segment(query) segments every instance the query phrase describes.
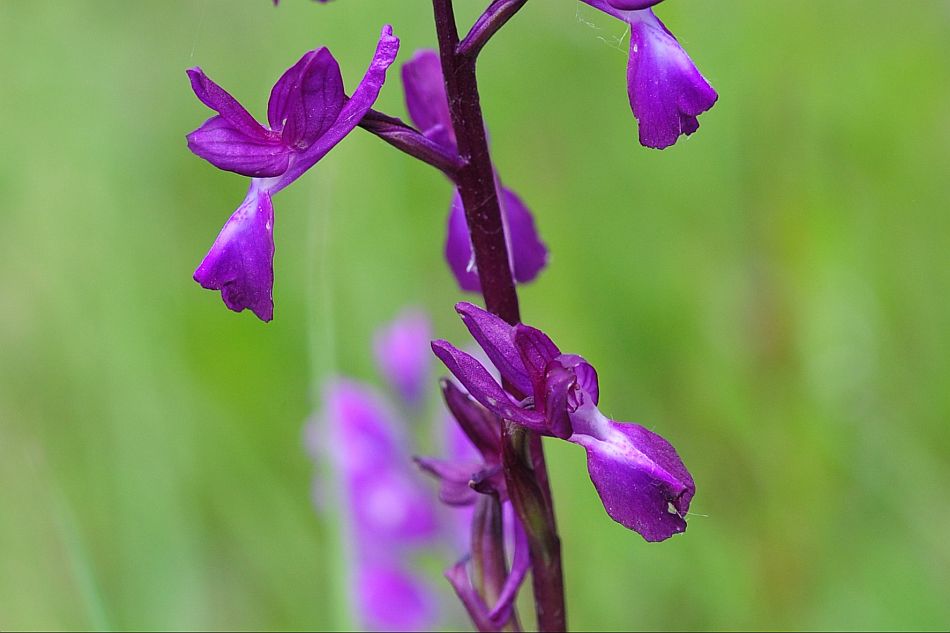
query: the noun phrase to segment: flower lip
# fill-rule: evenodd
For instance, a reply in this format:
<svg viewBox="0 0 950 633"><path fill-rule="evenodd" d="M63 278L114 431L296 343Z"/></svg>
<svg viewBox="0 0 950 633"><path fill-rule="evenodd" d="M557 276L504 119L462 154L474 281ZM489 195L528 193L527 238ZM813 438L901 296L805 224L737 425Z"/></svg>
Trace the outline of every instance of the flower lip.
<svg viewBox="0 0 950 633"><path fill-rule="evenodd" d="M680 135L692 135L699 127L698 116L707 111L716 103L718 96L673 35L651 11L642 11L631 23L631 51L628 66L628 94L632 110L638 121L640 142L647 147L661 149L675 144Z"/></svg>
<svg viewBox="0 0 950 633"><path fill-rule="evenodd" d="M273 318L273 229L274 213L270 197L267 193L252 186L244 201L232 215L221 231L210 250L194 273L194 279L205 289L220 290L223 301L229 309L239 312L249 307L265 323Z"/></svg>
<svg viewBox="0 0 950 633"><path fill-rule="evenodd" d="M681 135L692 135L699 127L698 116L712 108L718 98L717 93L702 75L675 37L650 8L658 3L651 0L581 0L589 5L628 24L631 28L630 51L627 69L628 97L634 116L637 120L640 143L644 146L661 150L676 143Z"/></svg>

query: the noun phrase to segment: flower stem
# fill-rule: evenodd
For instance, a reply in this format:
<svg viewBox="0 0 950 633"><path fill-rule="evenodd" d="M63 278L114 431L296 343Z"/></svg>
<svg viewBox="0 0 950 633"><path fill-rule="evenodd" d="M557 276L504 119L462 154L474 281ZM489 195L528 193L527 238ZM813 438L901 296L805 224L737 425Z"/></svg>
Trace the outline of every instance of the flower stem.
<svg viewBox="0 0 950 633"><path fill-rule="evenodd" d="M493 169L479 97L476 73L477 54L481 47L524 3L520 2L495 2L488 8L508 7L484 29L485 35L469 41L479 43L461 49L452 0L432 0L442 67L453 125L462 162L455 178L463 203L486 309L512 324L520 322L519 303L511 268ZM504 430L504 467L511 500L528 534L538 626L541 631L564 631L566 626L560 546L540 438L520 427L506 424Z"/></svg>

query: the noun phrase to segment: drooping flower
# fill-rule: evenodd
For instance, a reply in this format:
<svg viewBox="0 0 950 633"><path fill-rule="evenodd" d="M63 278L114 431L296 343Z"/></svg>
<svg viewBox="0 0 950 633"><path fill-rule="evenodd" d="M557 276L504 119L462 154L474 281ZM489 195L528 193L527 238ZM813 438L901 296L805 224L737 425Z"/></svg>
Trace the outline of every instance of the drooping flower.
<svg viewBox="0 0 950 633"><path fill-rule="evenodd" d="M195 280L205 288L219 290L227 307L237 312L249 307L261 320L268 321L273 318L273 215L272 196L301 176L354 129L375 101L385 80L386 71L395 59L399 42L387 25L382 31L373 60L359 85L350 98L345 94L339 66L326 47L310 51L280 77L272 89L267 110L268 128L258 123L238 101L196 67L188 71L192 87L199 100L218 113L187 136L189 149L218 168L251 177L251 183L245 199L228 221L194 274Z"/></svg>
<svg viewBox="0 0 950 633"><path fill-rule="evenodd" d="M596 370L580 356L562 353L545 333L525 325L511 326L499 318L471 304L461 302L456 307L469 331L501 374L519 393L520 400L509 395L478 360L445 341L433 341L433 350L474 399L497 416L548 436L558 437L582 446L586 449L590 477L609 515L624 526L637 532L647 541L661 541L686 530L685 518L696 487L692 478L673 447L663 438L642 426L610 420L598 410L599 389Z"/></svg>
<svg viewBox="0 0 950 633"><path fill-rule="evenodd" d="M438 53L431 50L420 50L401 68L407 106L411 120L428 138L455 153L457 149ZM495 180L502 216L511 269L516 282L525 283L533 280L546 265L549 253L538 235L532 214L516 194L502 185L496 172ZM445 256L459 285L463 290L475 292L480 291L478 272L475 266L473 249L461 197L456 189L453 195L447 226Z"/></svg>
<svg viewBox="0 0 950 633"><path fill-rule="evenodd" d="M649 7L658 4L661 0L581 0L589 5L623 21L631 27L630 52L627 70L628 95L633 113L638 122L640 143L645 146L660 149L676 144L679 136L693 134L699 127L698 116L712 107L718 98L717 93L698 70L675 37Z"/></svg>

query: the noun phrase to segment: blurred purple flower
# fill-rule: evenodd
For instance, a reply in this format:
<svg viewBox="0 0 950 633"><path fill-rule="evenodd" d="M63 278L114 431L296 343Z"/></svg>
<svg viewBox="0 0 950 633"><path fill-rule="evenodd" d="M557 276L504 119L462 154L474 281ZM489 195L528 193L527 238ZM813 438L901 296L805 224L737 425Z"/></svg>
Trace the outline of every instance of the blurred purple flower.
<svg viewBox="0 0 950 633"><path fill-rule="evenodd" d="M456 307L469 331L501 374L523 396L522 400L513 399L478 360L444 341L433 341L433 350L474 399L495 415L545 435L558 437L583 446L587 453L589 474L609 515L624 526L637 532L648 541L661 541L686 529L685 518L696 486L673 447L662 437L636 424L620 423L607 418L598 410L599 390L596 370L580 356L562 353L546 334L523 324L511 326L499 318L471 304L461 302Z"/></svg>
<svg viewBox="0 0 950 633"><path fill-rule="evenodd" d="M364 626L371 630L418 630L434 626L437 616L435 592L410 565L410 557L437 537L439 529L437 516L428 492L411 467L408 449L402 439L406 427L388 408L384 399L371 388L356 382L339 379L326 384L323 398L324 408L316 427L308 428L307 439L311 445L323 439L322 453L329 455L338 474L350 527L353 551L353 598Z"/></svg>
<svg viewBox="0 0 950 633"><path fill-rule="evenodd" d="M228 308L237 312L249 307L261 320L268 321L273 318L273 209L271 197L299 177L315 164L354 128L374 103L384 82L386 71L395 59L399 44L390 27L384 26L372 63L352 96L346 97L338 64L326 48L310 51L280 77L271 92L267 112L269 127L260 125L236 99L206 76L199 67L188 70L193 90L200 101L218 113L187 136L188 146L196 154L219 168L253 178L247 196L221 232L193 276L204 288L219 290Z"/></svg>
<svg viewBox="0 0 950 633"><path fill-rule="evenodd" d="M640 143L645 146L660 149L676 144L679 136L693 134L699 127L698 116L712 107L719 96L702 75L674 36L649 8L661 0L582 0L587 4L623 21L631 27L630 53L627 71L628 95L633 113L638 122Z"/></svg>
<svg viewBox="0 0 950 633"><path fill-rule="evenodd" d="M378 330L374 338L374 351L377 364L381 372L395 392L399 394L406 403L414 406L419 404L429 377L431 357L428 344L431 338L431 325L428 318L423 312L416 310L407 310L398 316L394 321Z"/></svg>
<svg viewBox="0 0 950 633"><path fill-rule="evenodd" d="M402 74L407 106L411 120L428 138L455 153L457 148L438 54L430 49L416 52L410 61L403 65ZM495 177L511 267L516 282L523 283L532 281L546 265L548 258L547 248L539 238L532 214L516 193L502 186L496 172ZM465 218L461 197L456 189L453 195L447 229L445 256L462 290L475 292L480 291L478 272L475 267L473 249Z"/></svg>
<svg viewBox="0 0 950 633"><path fill-rule="evenodd" d="M357 606L366 630L375 631L412 631L431 630L437 620L438 612L436 594L414 574L401 567L381 566L370 563L362 566L357 571L356 583L357 589Z"/></svg>

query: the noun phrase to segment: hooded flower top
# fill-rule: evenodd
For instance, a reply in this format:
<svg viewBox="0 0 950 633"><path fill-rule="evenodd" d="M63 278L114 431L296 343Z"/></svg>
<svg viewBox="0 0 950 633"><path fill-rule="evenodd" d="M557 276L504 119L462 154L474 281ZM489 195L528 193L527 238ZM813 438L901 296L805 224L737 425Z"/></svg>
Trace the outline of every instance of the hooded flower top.
<svg viewBox="0 0 950 633"><path fill-rule="evenodd" d="M385 80L386 71L395 59L399 42L387 25L382 31L373 60L358 87L350 97L345 94L339 66L326 47L310 51L280 77L271 92L267 110L268 127L259 124L237 100L196 67L187 71L198 100L218 113L186 137L191 151L221 169L250 177L251 183L245 199L227 222L193 276L205 288L219 290L226 305L234 312L249 308L261 319L268 322L273 316L273 213L272 196L301 176L356 127L375 101Z"/></svg>

